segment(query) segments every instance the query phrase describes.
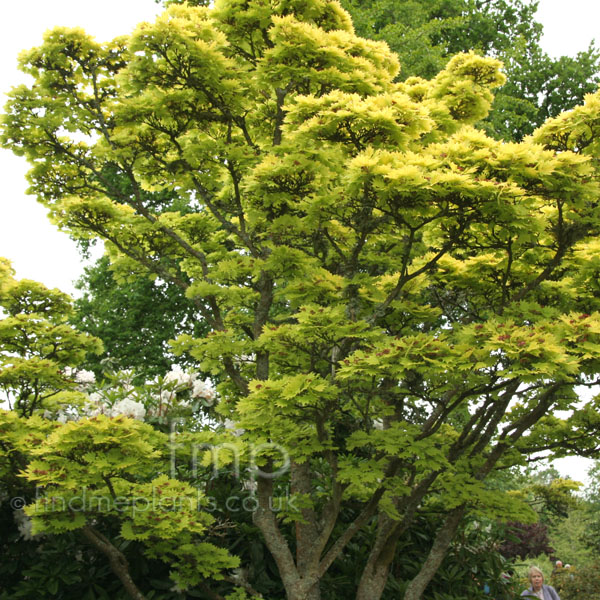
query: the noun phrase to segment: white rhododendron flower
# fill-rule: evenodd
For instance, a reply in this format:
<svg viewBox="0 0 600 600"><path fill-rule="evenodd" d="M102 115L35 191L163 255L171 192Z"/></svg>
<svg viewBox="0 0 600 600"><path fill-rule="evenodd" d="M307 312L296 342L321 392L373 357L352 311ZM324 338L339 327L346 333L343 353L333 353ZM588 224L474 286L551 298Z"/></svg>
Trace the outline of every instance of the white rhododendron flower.
<svg viewBox="0 0 600 600"><path fill-rule="evenodd" d="M91 371L83 370L78 370L68 366L64 368L64 372L65 376L74 378L75 382L79 384L84 385L95 383L95 374Z"/></svg>
<svg viewBox="0 0 600 600"><path fill-rule="evenodd" d="M119 372L112 377L113 383L112 388L106 388L106 383L100 391L91 392L92 388L87 388L88 401L78 413L83 416L92 417L104 414L109 416L124 415L140 420L147 418L164 418L178 409L196 406L194 400L205 399L204 405L213 405L217 396L211 380L200 380L197 373L185 372L179 365L173 365L170 371L163 377L134 387L131 374L127 372Z"/></svg>
<svg viewBox="0 0 600 600"><path fill-rule="evenodd" d="M82 416L92 417L96 417L96 416L109 413L110 409L104 400L103 396L99 392L94 392L88 395L88 401L81 410Z"/></svg>
<svg viewBox="0 0 600 600"><path fill-rule="evenodd" d="M95 383L95 374L91 371L84 370L80 370L75 373L75 381L80 384L88 384Z"/></svg>
<svg viewBox="0 0 600 600"><path fill-rule="evenodd" d="M208 400L214 400L216 395L215 391L212 387L208 381L195 380L193 384L192 393L192 398L204 398Z"/></svg>
<svg viewBox="0 0 600 600"><path fill-rule="evenodd" d="M182 385L188 385L195 376L188 375L179 365L172 365L171 370L165 375L164 380L165 384L173 383L179 386Z"/></svg>
<svg viewBox="0 0 600 600"><path fill-rule="evenodd" d="M95 404L99 404L103 402L103 397L100 393L96 392L92 392L94 393L89 394L89 398L90 402Z"/></svg>
<svg viewBox="0 0 600 600"><path fill-rule="evenodd" d="M101 404L95 405L86 405L83 412L84 412L85 416L90 417L95 417L101 415L105 415L109 414L110 410L108 406Z"/></svg>
<svg viewBox="0 0 600 600"><path fill-rule="evenodd" d="M146 414L146 410L143 404L129 399L123 399L114 404L111 411L111 416L123 415L129 417L139 420L143 420Z"/></svg>
<svg viewBox="0 0 600 600"><path fill-rule="evenodd" d="M163 403L167 404L171 402L175 396L175 394L174 393L167 390L163 390L160 395L160 399L161 403Z"/></svg>

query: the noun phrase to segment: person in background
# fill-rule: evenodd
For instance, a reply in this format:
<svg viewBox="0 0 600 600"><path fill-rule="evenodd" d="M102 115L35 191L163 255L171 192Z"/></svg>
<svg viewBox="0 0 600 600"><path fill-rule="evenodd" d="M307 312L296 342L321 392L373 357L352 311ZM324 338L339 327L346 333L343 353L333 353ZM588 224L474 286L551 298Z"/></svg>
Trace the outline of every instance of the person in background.
<svg viewBox="0 0 600 600"><path fill-rule="evenodd" d="M522 592L521 596L526 596L532 598L538 598L541 600L561 600L554 587L543 584L544 578L542 571L537 566L530 566L528 574L528 578L530 583L530 587Z"/></svg>
<svg viewBox="0 0 600 600"><path fill-rule="evenodd" d="M556 560L551 575L551 580L552 580L558 575L562 574L563 568L563 562L560 560Z"/></svg>

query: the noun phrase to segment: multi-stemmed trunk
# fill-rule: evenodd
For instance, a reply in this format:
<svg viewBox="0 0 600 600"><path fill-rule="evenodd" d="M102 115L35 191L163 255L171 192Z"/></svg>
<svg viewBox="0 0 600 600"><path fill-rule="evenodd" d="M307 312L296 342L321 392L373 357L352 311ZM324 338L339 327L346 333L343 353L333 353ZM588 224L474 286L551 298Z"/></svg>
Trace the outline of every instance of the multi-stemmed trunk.
<svg viewBox="0 0 600 600"><path fill-rule="evenodd" d="M437 533L431 549L418 574L410 582L405 592L403 600L420 600L427 586L439 568L449 548L455 534L465 513L465 506L460 506L451 511L447 516Z"/></svg>
<svg viewBox="0 0 600 600"><path fill-rule="evenodd" d="M255 522L263 534L267 545L276 562L289 600L320 600L320 580L336 558L340 556L349 541L370 519L376 515L383 488L379 490L359 515L332 545L330 537L338 517L342 493L341 487L333 481L334 498L320 516L311 508L301 509L301 521L296 522L296 555L294 556L286 539L280 530L276 514L270 506L273 490L273 480L266 477L258 480L258 508L254 514ZM430 473L414 488L409 496L398 502L396 507L403 516L400 521L392 519L381 511L378 516L378 527L376 539L362 572L355 600L379 600L382 596L399 539L413 522L420 503L441 471L437 470ZM467 508L465 504L448 511L437 533L431 548L417 575L409 583L402 600L419 600L444 559ZM506 428L487 455L484 463L474 477L481 481L489 474L506 450L514 445L521 437L548 409L562 384L556 382L541 394L535 410L516 421L511 428ZM471 458L488 444L508 403L519 386L518 380L510 382L497 405L497 413L474 445L467 434L451 450L448 458L452 463L464 454ZM309 462L291 464L291 494L310 495L313 475Z"/></svg>
<svg viewBox="0 0 600 600"><path fill-rule="evenodd" d="M294 557L287 541L280 530L276 515L271 506L273 490L273 480L268 477L260 477L257 482L257 493L258 507L254 514L254 521L264 535L266 544L275 560L286 591L288 600L320 600L319 571L319 561L322 550L320 546L320 537L313 510L302 510L304 523L296 523L296 556ZM308 466L291 463L292 493L304 493L309 489L310 483Z"/></svg>

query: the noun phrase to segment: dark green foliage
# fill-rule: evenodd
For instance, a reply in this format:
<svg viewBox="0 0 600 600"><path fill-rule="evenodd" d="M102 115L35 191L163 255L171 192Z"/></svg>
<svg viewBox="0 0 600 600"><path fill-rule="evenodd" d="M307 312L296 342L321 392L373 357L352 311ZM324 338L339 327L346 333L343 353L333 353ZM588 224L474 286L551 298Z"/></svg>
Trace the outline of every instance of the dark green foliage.
<svg viewBox="0 0 600 600"><path fill-rule="evenodd" d="M424 600L450 600L488 598L492 597L501 600L509 598L516 592L506 574L510 567L498 551L502 531L493 524L471 520L463 524L440 568L432 580L423 596ZM395 565L388 586L390 593L383 597L394 597L394 590L403 590L406 584L418 571L426 553L431 545L440 521L439 515L430 515L420 519L411 530L410 543L399 547L396 554ZM488 588L490 595L485 593Z"/></svg>
<svg viewBox="0 0 600 600"><path fill-rule="evenodd" d="M107 257L102 257L94 266L86 268L84 275L76 286L83 292L83 296L75 301L75 314L71 321L79 330L92 333L104 341L105 353L84 365L98 373L102 370L102 361L108 358L112 369L133 369L147 378L166 373L174 361L185 366L185 358L175 359L169 350L168 341L183 333L189 333L198 336L203 334L204 326L192 304L178 288L140 276L133 281L117 283L113 274Z"/></svg>
<svg viewBox="0 0 600 600"><path fill-rule="evenodd" d="M23 539L16 529L12 511L7 501L0 509L0 536L2 540L0 545L2 558L0 565L0 600L29 600L33 598L75 600L115 600L125 598L118 581L114 576L105 558L83 545L77 535L72 533L59 536L39 537L32 540Z"/></svg>
<svg viewBox="0 0 600 600"><path fill-rule="evenodd" d="M593 46L574 57L563 56L557 59L552 59L540 48L538 40L527 40L515 40L515 47L502 55L508 80L506 84L497 93L491 114L483 125L487 132L508 140L518 140L531 133L547 119L553 117L582 103L585 94L595 92L599 84L600 54Z"/></svg>
<svg viewBox="0 0 600 600"><path fill-rule="evenodd" d="M87 544L77 533L49 536L38 536L32 539L23 539L15 527L12 511L6 502L0 509L1 556L0 567L0 600L30 600L34 598L42 600L129 600L130 596L125 591L111 569L106 557ZM115 539L121 551L126 555L132 575L141 585L149 600L181 600L182 596L173 591L174 584L169 578L168 567L160 562L146 559L139 545ZM191 597L203 597L198 594Z"/></svg>
<svg viewBox="0 0 600 600"><path fill-rule="evenodd" d="M594 46L574 57L551 58L540 46L542 25L534 20L538 3L519 0L386 0L342 0L343 6L352 13L355 26L360 35L386 41L400 57L402 79L414 76L432 78L443 68L449 57L459 52L470 50L500 58L504 63L508 81L496 94L492 112L482 125L488 134L505 140L520 140L549 118L582 103L584 95L596 91L600 78L600 54Z"/></svg>

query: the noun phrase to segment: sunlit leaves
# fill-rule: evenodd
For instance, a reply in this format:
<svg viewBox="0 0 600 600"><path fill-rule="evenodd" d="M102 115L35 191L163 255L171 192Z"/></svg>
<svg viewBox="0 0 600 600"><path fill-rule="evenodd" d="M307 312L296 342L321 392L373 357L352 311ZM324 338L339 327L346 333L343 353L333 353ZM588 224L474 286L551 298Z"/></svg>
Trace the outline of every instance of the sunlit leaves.
<svg viewBox="0 0 600 600"><path fill-rule="evenodd" d="M203 338L187 334L172 343L174 351L188 354L217 381L219 418L231 423L240 439L227 449L226 467L249 460L252 443L263 448L254 466L267 471L291 466L281 477L301 506L277 516L267 502L285 484L258 477L256 521L274 553L291 551L278 527L281 521L314 531L307 549L298 533L298 553L317 552L306 564L318 565L324 548L338 548L328 536L339 529L342 510L367 511L363 525L379 516L406 525L420 512L457 509L504 518L523 517L523 505L508 494L491 493L485 479L497 468L520 464L532 451L575 452L585 421L591 430L586 452L598 451L600 424L586 412L558 421L548 420L554 411L574 411L577 385L592 383L600 367L596 247L599 191L593 159L598 104L592 96L586 106L551 122L523 143L501 143L475 128L490 111L494 90L504 82L499 61L469 53L456 56L433 78L394 83L398 61L385 44L358 38L338 3L323 0L268 2L228 0L210 8L171 3L166 13L120 43L122 64L108 61L112 46L93 46L81 32L58 33L31 56L37 84L12 93L2 141L33 161L32 190L52 211L54 220L76 236L105 238L117 275L125 280L149 274L184 291L210 330ZM57 466L52 472L35 461L28 472L29 479L61 488L86 483L112 495L149 494L156 447L144 426L99 420L68 425L49 436L44 460ZM185 536L204 532L210 520L193 521L186 511L179 522L139 514L122 528L125 538L152 541L152 551L208 574L203 547ZM191 489L160 477L155 487L189 497ZM197 441L231 444L233 433L200 433ZM67 64L55 51L61 34L71 40ZM100 71L108 93L88 99ZM80 106L64 128L58 123L72 105ZM82 110L93 111L93 136L84 122ZM167 533L182 535L181 555ZM209 468L210 452L203 452L202 467ZM63 527L80 527L80 515Z"/></svg>
<svg viewBox="0 0 600 600"><path fill-rule="evenodd" d="M5 262L6 268L0 272L0 308L4 314L0 321L0 388L5 394L5 399L22 415L31 416L35 411L59 409L62 405L79 404L84 397L76 388L75 381L66 373L66 368L80 364L88 353L99 353L103 349L100 340L77 331L66 323L72 310L70 298L56 289L50 290L41 284L33 281L14 279L9 263Z"/></svg>

